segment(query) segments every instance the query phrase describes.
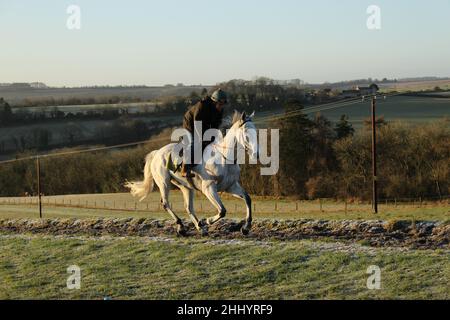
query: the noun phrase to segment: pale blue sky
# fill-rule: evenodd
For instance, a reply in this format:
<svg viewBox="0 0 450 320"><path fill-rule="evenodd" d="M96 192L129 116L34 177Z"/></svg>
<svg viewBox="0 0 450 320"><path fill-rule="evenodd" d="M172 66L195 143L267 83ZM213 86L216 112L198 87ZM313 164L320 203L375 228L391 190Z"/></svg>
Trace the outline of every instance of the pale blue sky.
<svg viewBox="0 0 450 320"><path fill-rule="evenodd" d="M130 0L126 1L110 0L0 0L0 82L25 82L38 81L60 86L137 84L158 85L181 82L188 84L210 84L235 78L249 79L257 75L280 79L300 78L310 83L372 77L450 76L450 0L421 1L415 0L277 0ZM371 3L381 7L381 31L371 31L366 28L366 9ZM66 28L67 8L72 3L81 7L81 31L71 31Z"/></svg>

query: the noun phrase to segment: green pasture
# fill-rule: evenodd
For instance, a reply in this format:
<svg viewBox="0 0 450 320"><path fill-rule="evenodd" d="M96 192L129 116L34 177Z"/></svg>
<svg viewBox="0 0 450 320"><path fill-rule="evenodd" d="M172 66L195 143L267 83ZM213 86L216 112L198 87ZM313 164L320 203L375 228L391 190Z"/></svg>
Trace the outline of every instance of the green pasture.
<svg viewBox="0 0 450 320"><path fill-rule="evenodd" d="M237 242L221 242L210 240L165 239L156 240L141 238L71 238L0 234L0 299L216 299L449 299L450 262L448 251L439 250L417 251L406 251L396 248L373 249L356 245L340 246L330 243L316 241L268 242L243 241ZM66 285L69 275L66 268L75 264L81 268L81 289L69 290ZM367 286L367 267L377 265L381 272L381 289L369 290Z"/></svg>

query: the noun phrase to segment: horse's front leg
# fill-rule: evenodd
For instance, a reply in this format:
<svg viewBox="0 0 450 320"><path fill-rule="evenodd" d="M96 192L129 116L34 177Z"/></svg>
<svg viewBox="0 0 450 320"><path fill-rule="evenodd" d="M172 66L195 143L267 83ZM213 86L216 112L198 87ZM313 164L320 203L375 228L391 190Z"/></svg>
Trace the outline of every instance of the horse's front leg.
<svg viewBox="0 0 450 320"><path fill-rule="evenodd" d="M202 191L204 194L213 205L218 211L218 214L214 216L207 219L207 224L210 225L214 224L220 220L221 219L225 217L226 213L226 209L221 200L217 192L217 187L215 182L213 181L204 181L202 185Z"/></svg>
<svg viewBox="0 0 450 320"><path fill-rule="evenodd" d="M183 194L186 211L187 211L191 219L194 224L195 228L199 231L202 236L204 236L208 235L208 230L206 225L202 225L202 223L200 222L195 214L194 209L194 191L185 187L181 186L180 188Z"/></svg>
<svg viewBox="0 0 450 320"><path fill-rule="evenodd" d="M238 182L236 182L226 191L236 197L244 200L246 205L247 211L246 221L245 222L241 229L241 231L244 235L248 234L251 228L252 218L252 205L250 196L248 194L242 187Z"/></svg>

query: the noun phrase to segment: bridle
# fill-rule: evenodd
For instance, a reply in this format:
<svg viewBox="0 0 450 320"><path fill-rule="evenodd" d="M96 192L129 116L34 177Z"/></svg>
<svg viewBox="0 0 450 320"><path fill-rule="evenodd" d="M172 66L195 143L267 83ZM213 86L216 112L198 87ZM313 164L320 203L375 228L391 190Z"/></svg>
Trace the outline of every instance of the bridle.
<svg viewBox="0 0 450 320"><path fill-rule="evenodd" d="M248 122L252 121L251 120L251 118L245 118L247 119L243 120L242 125L241 123L239 127L241 127Z"/></svg>

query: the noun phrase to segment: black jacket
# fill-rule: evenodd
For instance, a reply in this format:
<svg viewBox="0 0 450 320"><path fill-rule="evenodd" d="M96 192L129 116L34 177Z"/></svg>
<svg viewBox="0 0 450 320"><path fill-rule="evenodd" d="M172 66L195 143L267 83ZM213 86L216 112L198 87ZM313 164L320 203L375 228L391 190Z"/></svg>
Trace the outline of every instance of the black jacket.
<svg viewBox="0 0 450 320"><path fill-rule="evenodd" d="M216 107L215 103L210 97L206 97L206 98L199 102L193 106L185 113L183 121L183 127L192 133L194 132L194 121L202 121L202 135L209 129L213 128L218 129L222 121L223 115L223 111L218 111Z"/></svg>

